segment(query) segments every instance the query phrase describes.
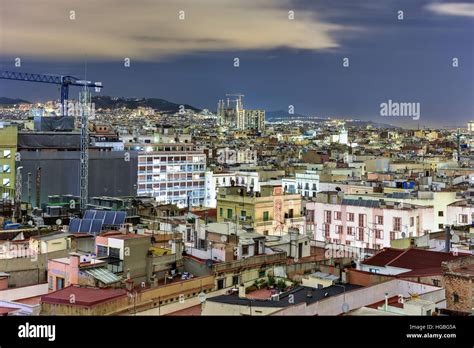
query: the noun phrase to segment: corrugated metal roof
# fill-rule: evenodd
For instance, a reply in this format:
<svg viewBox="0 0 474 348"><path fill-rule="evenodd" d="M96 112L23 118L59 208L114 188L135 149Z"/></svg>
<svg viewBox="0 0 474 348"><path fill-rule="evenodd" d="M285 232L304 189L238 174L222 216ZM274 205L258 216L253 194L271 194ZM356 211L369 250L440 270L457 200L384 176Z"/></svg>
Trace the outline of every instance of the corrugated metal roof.
<svg viewBox="0 0 474 348"><path fill-rule="evenodd" d="M88 269L84 270L84 272L99 280L100 281L105 284L111 284L117 282L121 280L121 278L105 268L91 268L93 269Z"/></svg>

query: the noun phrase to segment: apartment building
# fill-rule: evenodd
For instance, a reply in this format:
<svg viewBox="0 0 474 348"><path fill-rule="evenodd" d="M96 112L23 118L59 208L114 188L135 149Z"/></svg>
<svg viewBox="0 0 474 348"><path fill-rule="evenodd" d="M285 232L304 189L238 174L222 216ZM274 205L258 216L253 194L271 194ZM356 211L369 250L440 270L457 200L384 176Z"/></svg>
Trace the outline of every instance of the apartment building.
<svg viewBox="0 0 474 348"><path fill-rule="evenodd" d="M452 203L447 206L447 215L446 219L448 224L453 225L469 225L473 224L474 220L474 205L472 199L467 199Z"/></svg>
<svg viewBox="0 0 474 348"><path fill-rule="evenodd" d="M171 143L169 144L144 144L139 146L138 161L138 169L137 192L137 196L153 196L157 202L165 204L175 204L179 207L194 206L204 205L205 195L205 186L206 156L203 151L197 150L193 144L189 143Z"/></svg>
<svg viewBox="0 0 474 348"><path fill-rule="evenodd" d="M280 235L288 233L290 228L297 228L301 234L304 230L304 223L305 219L301 214L301 196L298 194L284 194L282 186L265 185L261 187L260 192L253 192L247 193L244 188L236 187L229 187L221 190L217 196L217 222L236 221L250 228L255 232L265 235Z"/></svg>
<svg viewBox="0 0 474 348"><path fill-rule="evenodd" d="M319 190L319 176L317 171L310 171L308 170L303 173L295 173L295 178L282 178L282 184L285 192L291 194L299 194L303 197L307 198L312 197L316 197L316 195Z"/></svg>
<svg viewBox="0 0 474 348"><path fill-rule="evenodd" d="M306 232L312 232L316 240L330 243L341 244L360 248L379 249L390 246L392 240L409 236L419 236L428 232L432 226L433 208L411 204L392 202L381 200L348 199L338 192L319 193L317 202L306 202Z"/></svg>
<svg viewBox="0 0 474 348"><path fill-rule="evenodd" d="M214 208L217 206L217 195L220 187L226 187L237 186L245 188L247 192L252 191L256 192L260 191L260 182L259 173L255 171L253 172L232 172L214 173L208 170L205 174L205 201L204 206Z"/></svg>

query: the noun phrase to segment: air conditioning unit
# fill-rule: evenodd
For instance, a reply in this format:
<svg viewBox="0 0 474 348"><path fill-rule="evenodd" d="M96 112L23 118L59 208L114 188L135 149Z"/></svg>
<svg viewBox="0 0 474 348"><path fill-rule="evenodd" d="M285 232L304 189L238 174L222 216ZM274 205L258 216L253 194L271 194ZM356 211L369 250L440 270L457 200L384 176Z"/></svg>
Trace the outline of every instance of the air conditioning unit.
<svg viewBox="0 0 474 348"><path fill-rule="evenodd" d="M278 294L275 294L271 295L271 300L274 301L279 301L280 299L280 295Z"/></svg>

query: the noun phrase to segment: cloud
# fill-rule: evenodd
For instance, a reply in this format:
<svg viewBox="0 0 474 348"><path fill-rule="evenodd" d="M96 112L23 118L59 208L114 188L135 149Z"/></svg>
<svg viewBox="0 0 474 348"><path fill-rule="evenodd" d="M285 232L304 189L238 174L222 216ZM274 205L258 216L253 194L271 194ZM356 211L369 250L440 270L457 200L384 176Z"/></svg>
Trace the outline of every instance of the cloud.
<svg viewBox="0 0 474 348"><path fill-rule="evenodd" d="M459 16L474 17L474 4L470 3L434 3L427 6L427 9L437 14L455 16Z"/></svg>
<svg viewBox="0 0 474 348"><path fill-rule="evenodd" d="M122 59L126 57L139 60L156 60L183 54L202 52L267 49L286 47L291 48L317 50L335 48L340 46L334 37L336 32L350 29L343 26L324 22L313 13L299 11L291 6L291 0L137 0L133 1L123 0L16 0L3 3L0 17L1 53L8 55L20 56L24 55L42 58L75 59ZM295 20L288 20L289 10L295 10ZM186 20L179 20L178 15L182 9ZM70 11L75 11L76 20L70 20Z"/></svg>

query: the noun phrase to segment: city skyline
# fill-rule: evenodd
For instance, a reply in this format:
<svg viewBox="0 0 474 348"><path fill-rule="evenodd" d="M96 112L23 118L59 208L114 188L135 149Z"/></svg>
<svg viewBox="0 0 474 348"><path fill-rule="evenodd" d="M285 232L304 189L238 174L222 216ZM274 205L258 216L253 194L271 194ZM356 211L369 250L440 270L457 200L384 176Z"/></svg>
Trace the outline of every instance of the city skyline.
<svg viewBox="0 0 474 348"><path fill-rule="evenodd" d="M382 3L366 0L356 3L341 1L328 7L328 1L258 1L237 3L208 1L200 7L188 1L154 3L145 1L143 7L121 2L112 7L110 3L92 4L48 2L50 10L47 16L36 10L29 0L3 5L1 70L7 70L72 75L103 82L105 87L101 94L111 96L161 98L174 102L215 110L218 99L227 92L241 92L246 94L245 103L251 108L260 107L268 111L286 110L293 105L295 113L324 117L354 118L414 127L418 124L433 126L465 125L473 116L473 49L470 41L474 15L474 5L466 2L440 1L389 1ZM58 98L57 87L1 81L0 96L38 101ZM388 100L419 103L421 111L419 120L380 117L380 105ZM20 58L21 66L15 67L15 58ZM130 58L130 67L124 65L125 58ZM453 58L457 58L457 67L453 67ZM235 58L239 59L239 67L235 67ZM344 58L348 58L348 66L344 66ZM50 34L60 26L61 31ZM129 25L123 25L125 17Z"/></svg>

